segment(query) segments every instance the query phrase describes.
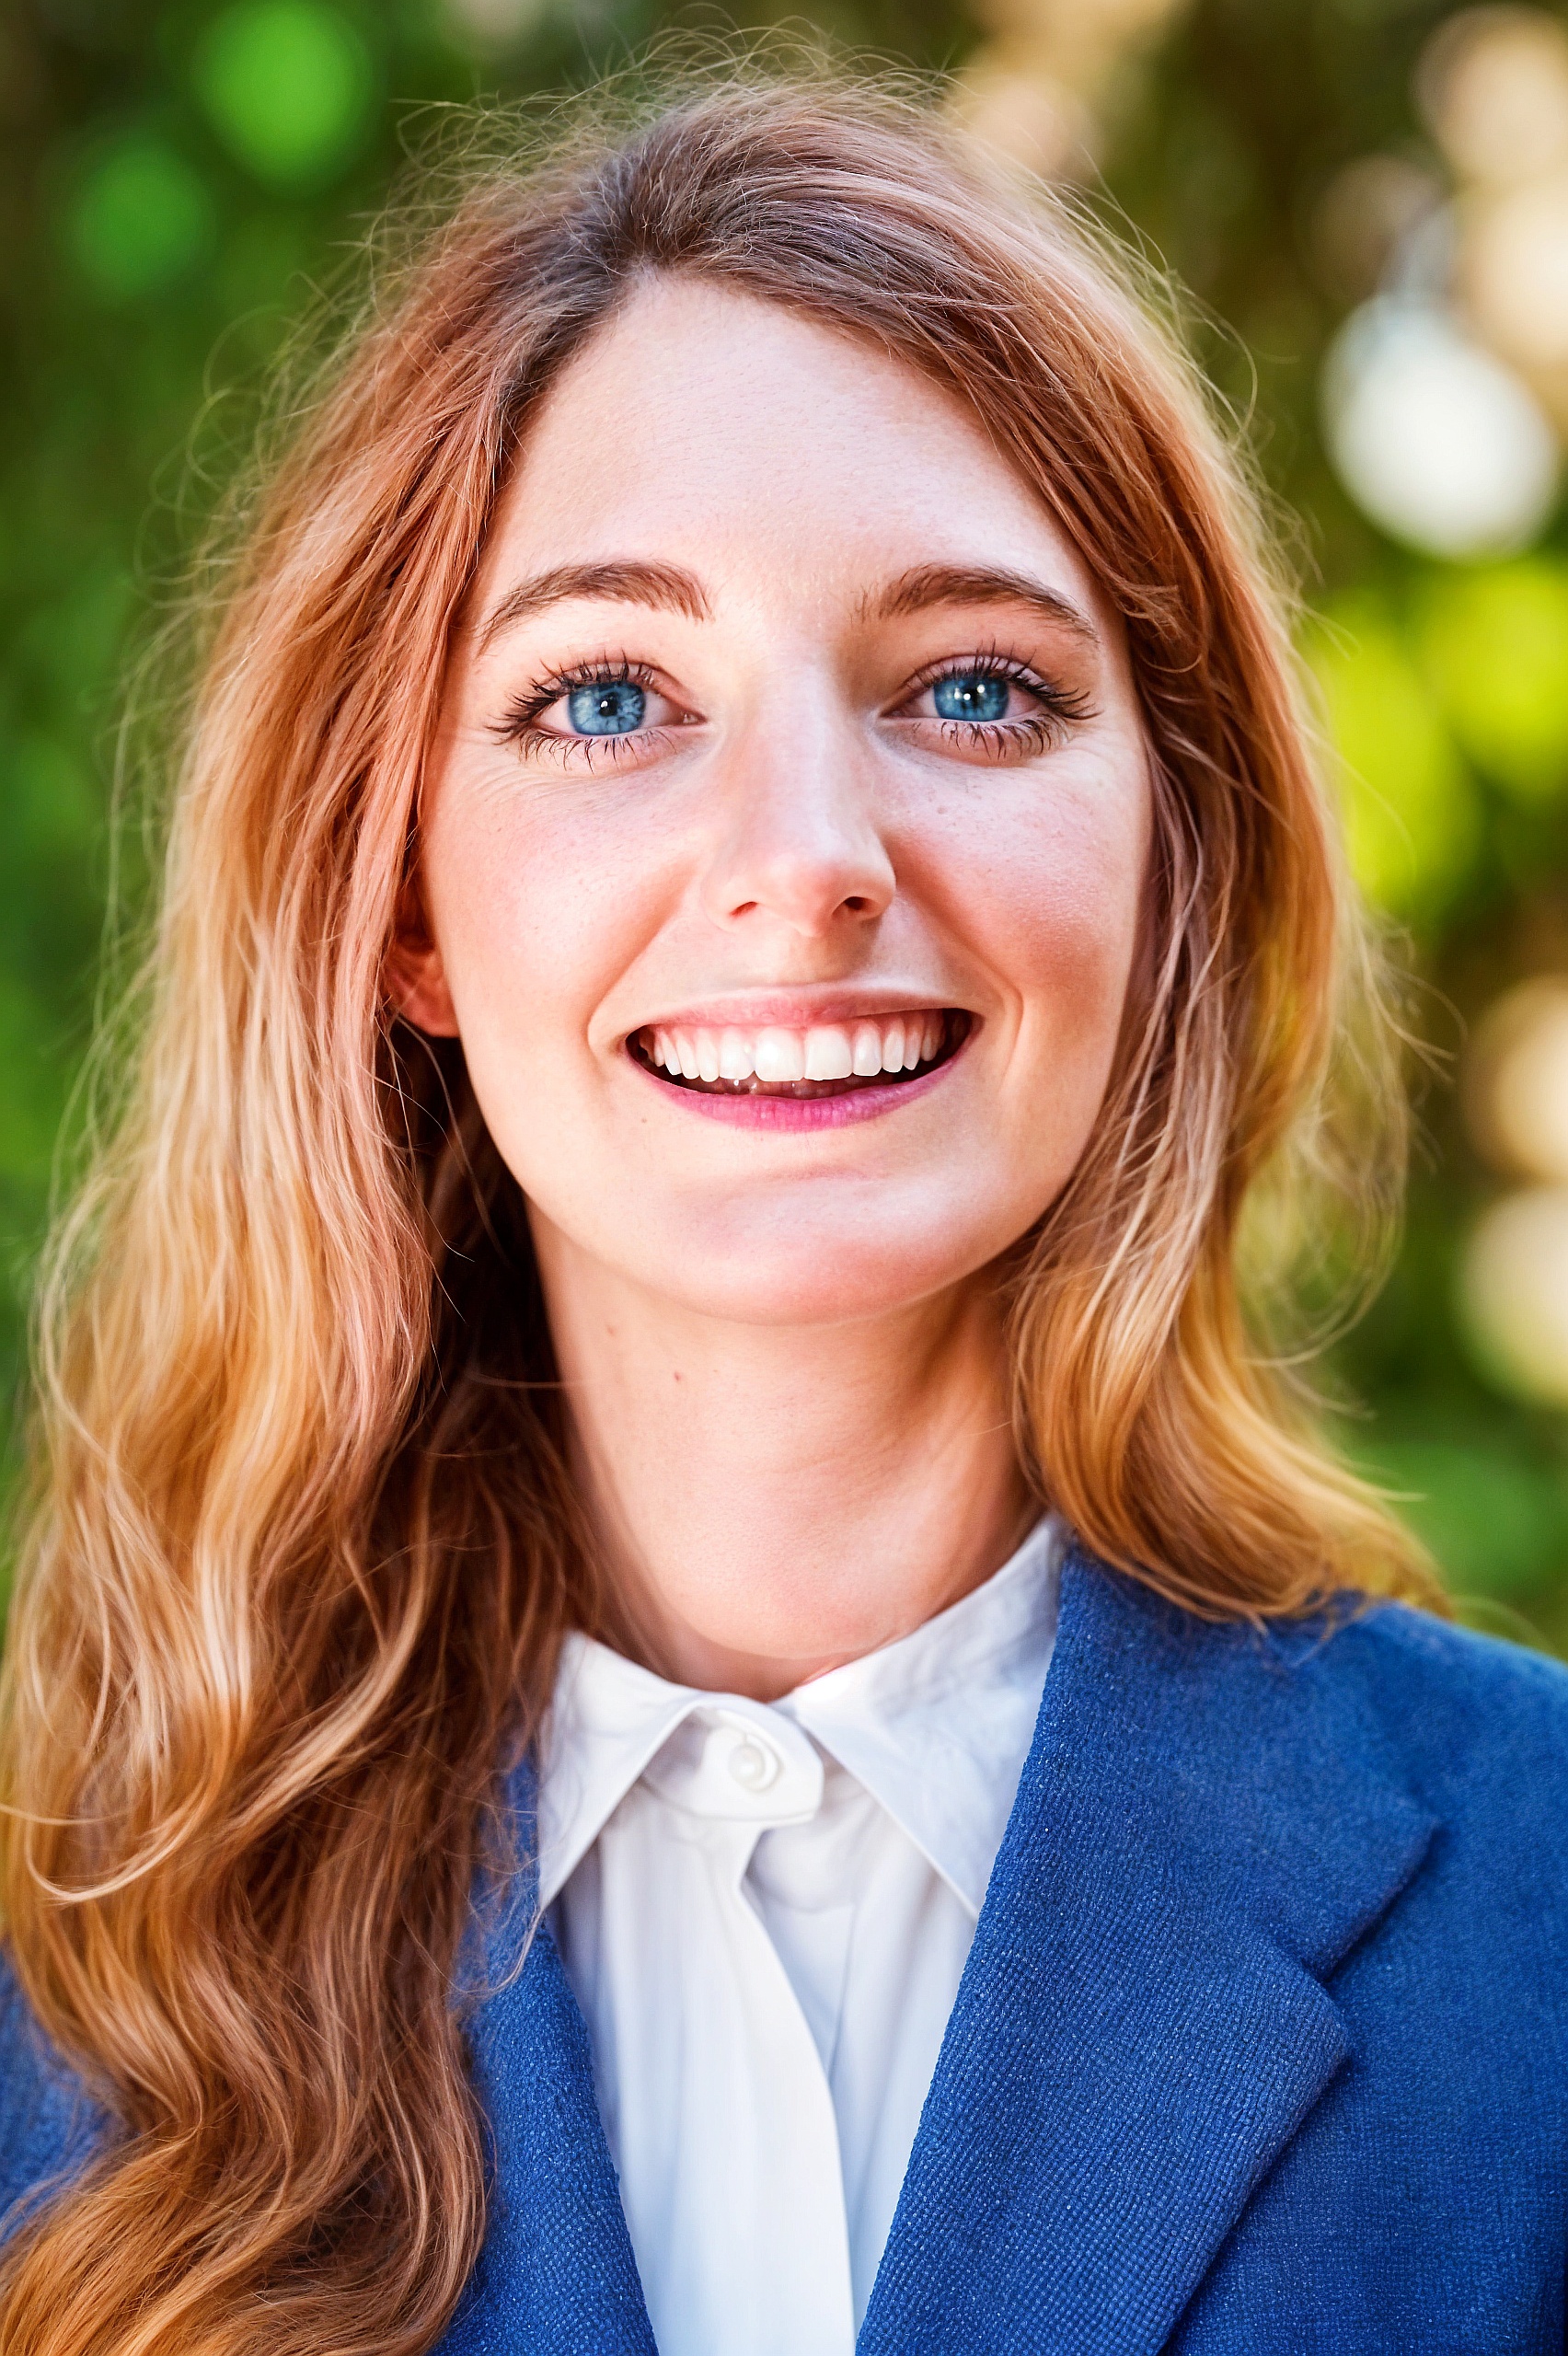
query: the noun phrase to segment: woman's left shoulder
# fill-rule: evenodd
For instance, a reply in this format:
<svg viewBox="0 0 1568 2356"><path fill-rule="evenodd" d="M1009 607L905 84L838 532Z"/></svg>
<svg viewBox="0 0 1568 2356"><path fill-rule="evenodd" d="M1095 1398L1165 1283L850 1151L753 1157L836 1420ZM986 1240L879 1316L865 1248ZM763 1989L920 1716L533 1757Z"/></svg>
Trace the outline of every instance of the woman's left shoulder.
<svg viewBox="0 0 1568 2356"><path fill-rule="evenodd" d="M1323 1624L1322 1663L1326 1669L1394 1715L1406 1736L1419 1742L1426 1731L1462 1734L1480 1743L1534 1744L1568 1772L1568 1666L1522 1644L1482 1634L1406 1603L1378 1600L1347 1606Z"/></svg>
<svg viewBox="0 0 1568 2356"><path fill-rule="evenodd" d="M1090 1641L1077 1648L1101 1693L1085 1703L1124 1747L1129 1721L1143 1725L1138 1748L1151 1772L1206 1794L1203 1819L1213 1836L1216 1809L1242 1845L1355 1841L1379 1811L1389 1841L1405 1826L1411 1862L1423 1851L1483 1887L1534 1890L1568 1953L1568 1875L1562 1864L1562 1827L1568 1819L1568 1667L1522 1646L1472 1631L1408 1604L1343 1593L1311 1617L1201 1623L1119 1576L1101 1572L1079 1581L1076 1603ZM1064 1591L1065 1617L1073 1644L1072 1603Z"/></svg>
<svg viewBox="0 0 1568 2356"><path fill-rule="evenodd" d="M1346 1606L1325 1620L1314 1637L1305 1630L1279 1646L1309 1688L1315 1688L1318 1713L1369 1766L1384 1765L1449 1825L1469 1827L1501 1853L1535 1854L1559 1884L1561 1827L1568 1819L1568 1666L1518 1644L1481 1634L1403 1603L1379 1601Z"/></svg>

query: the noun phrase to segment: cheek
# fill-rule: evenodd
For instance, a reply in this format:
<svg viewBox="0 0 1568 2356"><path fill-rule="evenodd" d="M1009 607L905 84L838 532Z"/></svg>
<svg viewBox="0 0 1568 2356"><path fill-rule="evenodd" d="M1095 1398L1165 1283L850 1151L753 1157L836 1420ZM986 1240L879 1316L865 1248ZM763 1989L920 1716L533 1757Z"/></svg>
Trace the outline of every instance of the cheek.
<svg viewBox="0 0 1568 2356"><path fill-rule="evenodd" d="M1001 1007L1008 1051L1034 1088L1092 1091L1097 1104L1110 1069L1139 940L1148 860L1150 814L1144 763L1140 753L1124 761L1051 773L1043 791L995 801L950 835L939 864L952 920L993 980Z"/></svg>
<svg viewBox="0 0 1568 2356"><path fill-rule="evenodd" d="M512 1078L562 1076L587 1052L587 1025L602 998L662 923L671 889L669 847L649 839L646 827L606 825L589 788L456 792L433 813L425 850L432 918L477 1089L503 1060Z"/></svg>

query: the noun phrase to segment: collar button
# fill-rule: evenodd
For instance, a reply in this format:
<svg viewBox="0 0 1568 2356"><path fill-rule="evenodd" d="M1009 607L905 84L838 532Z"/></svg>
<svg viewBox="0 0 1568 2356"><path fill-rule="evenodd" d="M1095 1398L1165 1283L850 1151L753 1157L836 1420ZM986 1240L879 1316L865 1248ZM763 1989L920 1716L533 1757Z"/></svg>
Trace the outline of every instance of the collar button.
<svg viewBox="0 0 1568 2356"><path fill-rule="evenodd" d="M734 1783L748 1793L759 1794L768 1789L777 1780L781 1771L782 1763L776 1750L755 1732L747 1730L734 1745L728 1758L729 1773Z"/></svg>

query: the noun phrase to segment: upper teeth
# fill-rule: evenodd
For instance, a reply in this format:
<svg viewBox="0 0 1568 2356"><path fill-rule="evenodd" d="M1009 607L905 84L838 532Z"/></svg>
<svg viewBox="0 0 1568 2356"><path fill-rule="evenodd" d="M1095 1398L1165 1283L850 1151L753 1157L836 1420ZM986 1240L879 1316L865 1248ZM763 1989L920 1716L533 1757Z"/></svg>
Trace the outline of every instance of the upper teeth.
<svg viewBox="0 0 1568 2356"><path fill-rule="evenodd" d="M651 1027L639 1035L657 1067L690 1080L742 1081L754 1076L764 1083L831 1080L911 1070L938 1055L944 1038L945 1023L940 1011L924 1011L799 1029L771 1026L752 1030L677 1025Z"/></svg>

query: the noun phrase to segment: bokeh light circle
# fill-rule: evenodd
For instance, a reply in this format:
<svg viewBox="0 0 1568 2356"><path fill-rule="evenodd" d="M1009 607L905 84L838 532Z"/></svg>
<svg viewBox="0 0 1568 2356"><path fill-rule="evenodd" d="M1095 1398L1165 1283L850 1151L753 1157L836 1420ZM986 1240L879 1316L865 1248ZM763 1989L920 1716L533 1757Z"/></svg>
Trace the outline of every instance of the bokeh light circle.
<svg viewBox="0 0 1568 2356"><path fill-rule="evenodd" d="M374 113L375 78L369 51L352 21L327 0L236 0L205 29L195 61L195 85L213 126L236 159L262 182L282 190L310 189L329 181L354 157L368 133Z"/></svg>
<svg viewBox="0 0 1568 2356"><path fill-rule="evenodd" d="M1558 493L1560 456L1551 425L1527 386L1435 305L1404 297L1378 296L1351 314L1330 350L1324 374L1325 426L1331 453L1346 487L1367 514L1391 536L1428 553L1462 559L1520 547L1534 537L1549 517Z"/></svg>
<svg viewBox="0 0 1568 2356"><path fill-rule="evenodd" d="M1458 1308L1479 1360L1503 1387L1542 1404L1568 1405L1568 1186L1536 1187L1505 1196L1483 1214L1471 1234L1461 1270Z"/></svg>
<svg viewBox="0 0 1568 2356"><path fill-rule="evenodd" d="M1428 43L1417 70L1416 93L1424 115L1448 163L1462 179L1480 184L1507 186L1568 163L1568 27L1542 9L1510 5L1467 8L1447 18Z"/></svg>
<svg viewBox="0 0 1568 2356"><path fill-rule="evenodd" d="M1480 1150L1497 1166L1514 1174L1568 1185L1568 977L1541 977L1516 987L1499 999L1478 1027L1466 1061L1463 1101L1470 1132Z"/></svg>
<svg viewBox="0 0 1568 2356"><path fill-rule="evenodd" d="M1476 213L1466 239L1461 277L1470 312L1490 345L1525 369L1548 371L1568 366L1568 169L1505 192Z"/></svg>

